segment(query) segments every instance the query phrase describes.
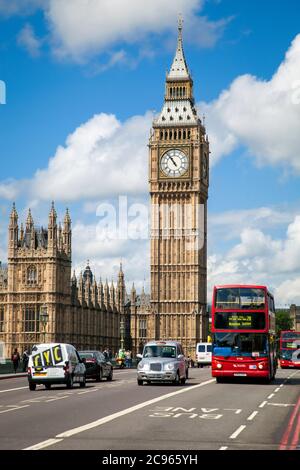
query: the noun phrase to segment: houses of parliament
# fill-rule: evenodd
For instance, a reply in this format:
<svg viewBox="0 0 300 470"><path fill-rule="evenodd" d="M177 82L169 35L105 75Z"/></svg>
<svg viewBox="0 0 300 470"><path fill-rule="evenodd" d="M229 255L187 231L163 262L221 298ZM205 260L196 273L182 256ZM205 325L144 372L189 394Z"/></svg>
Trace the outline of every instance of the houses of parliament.
<svg viewBox="0 0 300 470"><path fill-rule="evenodd" d="M193 80L187 65L183 49L182 24L179 20L177 47L171 68L166 77L164 102L161 113L154 119L149 144L149 189L151 209L151 293L147 294L143 291L138 295L133 284L129 295L126 291L124 271L121 264L116 285L96 279L89 266L77 277L72 271L72 241L71 218L67 209L62 224L58 223L56 211L53 202L50 209L47 228L36 228L30 209L25 224L19 225L18 214L14 204L10 215L8 231L8 265L0 268L0 340L5 344L7 357L15 346L22 351L39 342L64 342L73 344L79 349L96 349L108 347L115 353L122 343L125 348L130 348L134 354L140 352L145 342L154 339L173 339L181 342L186 354L194 355L196 343L206 339L207 331L206 305L207 265L207 205L209 178L209 143L204 124L198 116L193 96ZM43 325L40 314L47 311L47 323Z"/></svg>

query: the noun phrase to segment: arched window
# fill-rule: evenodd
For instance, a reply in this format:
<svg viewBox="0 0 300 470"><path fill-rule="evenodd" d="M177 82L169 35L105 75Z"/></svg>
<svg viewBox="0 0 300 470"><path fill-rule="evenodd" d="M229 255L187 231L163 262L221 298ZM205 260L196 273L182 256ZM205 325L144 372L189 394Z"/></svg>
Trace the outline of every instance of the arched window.
<svg viewBox="0 0 300 470"><path fill-rule="evenodd" d="M181 139L181 138L182 133L180 129L178 132L178 138Z"/></svg>
<svg viewBox="0 0 300 470"><path fill-rule="evenodd" d="M169 132L165 131L165 140L169 139L168 138L168 133Z"/></svg>
<svg viewBox="0 0 300 470"><path fill-rule="evenodd" d="M185 141L186 137L186 130L184 130L183 133L183 138Z"/></svg>
<svg viewBox="0 0 300 470"><path fill-rule="evenodd" d="M186 92L186 88L184 86L183 91L183 96L185 97Z"/></svg>
<svg viewBox="0 0 300 470"><path fill-rule="evenodd" d="M163 131L160 131L160 138L162 141L163 137Z"/></svg>
<svg viewBox="0 0 300 470"><path fill-rule="evenodd" d="M174 140L178 139L177 138L177 131L174 131Z"/></svg>
<svg viewBox="0 0 300 470"><path fill-rule="evenodd" d="M190 139L191 135L191 131L189 129L188 131L188 139Z"/></svg>
<svg viewBox="0 0 300 470"><path fill-rule="evenodd" d="M36 267L32 266L29 266L27 270L27 282L30 284L36 284L37 282L37 272Z"/></svg>
<svg viewBox="0 0 300 470"><path fill-rule="evenodd" d="M169 133L169 139L172 140L172 130L170 130Z"/></svg>
<svg viewBox="0 0 300 470"><path fill-rule="evenodd" d="M170 96L172 99L173 90L174 89L170 88Z"/></svg>

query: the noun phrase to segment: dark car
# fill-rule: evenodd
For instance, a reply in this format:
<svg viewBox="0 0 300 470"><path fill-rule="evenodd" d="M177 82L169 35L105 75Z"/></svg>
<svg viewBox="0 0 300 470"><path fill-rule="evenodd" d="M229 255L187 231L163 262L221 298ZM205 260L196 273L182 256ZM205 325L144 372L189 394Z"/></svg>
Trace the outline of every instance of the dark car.
<svg viewBox="0 0 300 470"><path fill-rule="evenodd" d="M104 355L104 354L99 351L78 351L79 355L82 360L83 358L86 368L86 379L94 379L99 382L105 377L108 381L111 381L113 377L113 367L110 361Z"/></svg>

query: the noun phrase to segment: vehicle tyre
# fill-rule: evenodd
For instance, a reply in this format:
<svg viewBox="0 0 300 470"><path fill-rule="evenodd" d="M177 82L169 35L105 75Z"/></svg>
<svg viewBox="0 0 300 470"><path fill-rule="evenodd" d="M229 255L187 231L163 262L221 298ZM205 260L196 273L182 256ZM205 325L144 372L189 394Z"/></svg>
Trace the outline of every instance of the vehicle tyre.
<svg viewBox="0 0 300 470"><path fill-rule="evenodd" d="M112 368L108 376L107 377L107 381L112 381L113 377L113 370Z"/></svg>
<svg viewBox="0 0 300 470"><path fill-rule="evenodd" d="M35 391L36 389L36 384L34 383L29 383L29 390L31 391Z"/></svg>
<svg viewBox="0 0 300 470"><path fill-rule="evenodd" d="M186 377L180 379L180 384L183 385L186 383Z"/></svg>
<svg viewBox="0 0 300 470"><path fill-rule="evenodd" d="M82 382L80 382L80 388L84 388L86 385L86 377L85 374Z"/></svg>
<svg viewBox="0 0 300 470"><path fill-rule="evenodd" d="M102 370L103 369L99 368L99 372L96 379L96 382L101 382L102 380L102 374L103 376L102 371Z"/></svg>
<svg viewBox="0 0 300 470"><path fill-rule="evenodd" d="M203 364L200 364L200 367L203 368Z"/></svg>
<svg viewBox="0 0 300 470"><path fill-rule="evenodd" d="M74 384L73 379L73 378L71 375L68 379L67 384L66 382L66 386L68 389L72 389Z"/></svg>
<svg viewBox="0 0 300 470"><path fill-rule="evenodd" d="M222 377L216 377L216 383L224 383L224 378Z"/></svg>
<svg viewBox="0 0 300 470"><path fill-rule="evenodd" d="M197 365L198 369L200 366L200 364L198 362Z"/></svg>
<svg viewBox="0 0 300 470"><path fill-rule="evenodd" d="M51 389L51 384L50 383L46 383L45 386L46 389L49 390Z"/></svg>
<svg viewBox="0 0 300 470"><path fill-rule="evenodd" d="M143 380L137 380L137 384L140 386L144 385L143 384Z"/></svg>
<svg viewBox="0 0 300 470"><path fill-rule="evenodd" d="M173 382L174 385L179 385L180 381L180 378L178 370L176 376L176 377Z"/></svg>
<svg viewBox="0 0 300 470"><path fill-rule="evenodd" d="M189 370L187 367L186 372L186 379L190 378L189 377Z"/></svg>

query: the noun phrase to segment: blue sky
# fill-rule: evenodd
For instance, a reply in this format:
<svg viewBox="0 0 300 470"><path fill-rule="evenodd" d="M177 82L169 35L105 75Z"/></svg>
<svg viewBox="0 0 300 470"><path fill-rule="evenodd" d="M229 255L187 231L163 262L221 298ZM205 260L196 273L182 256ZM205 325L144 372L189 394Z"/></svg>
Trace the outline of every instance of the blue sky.
<svg viewBox="0 0 300 470"><path fill-rule="evenodd" d="M5 81L7 89L6 105L0 105L0 142L1 176L0 185L1 231L0 256L5 262L7 218L13 199L22 217L31 204L37 223L46 223L50 201L54 198L60 215L68 204L71 211L74 230L74 266L78 272L89 257L97 274L110 276L116 273L118 261L122 256L128 279L140 285L145 276L147 284L149 275L143 260L148 257L148 242L118 241L104 247L95 247L94 230L98 220L95 211L98 203L117 201L119 194L130 194L130 202L147 202L147 144L152 118L149 111L159 112L163 102L165 72L171 66L176 44L176 16L181 11L184 17L184 48L188 64L193 74L195 97L199 105L199 114L205 111L207 131L211 141L211 162L209 204L210 229L209 244L209 287L220 280L263 281L275 290L282 304L300 301L300 262L293 262L300 252L300 208L299 178L300 166L295 128L300 125L299 103L297 99L290 103L288 97L297 89L300 78L300 62L297 58L300 8L298 0L176 0L172 2L153 0L144 8L135 0L91 1L89 11L81 12L80 1L68 2L29 0L0 0L0 80ZM73 135L78 127L98 145L97 132L105 134L104 166L93 165L94 151L82 153L80 144L65 143L68 135ZM66 170L72 179L72 167L82 165L82 180L77 173L64 193L63 186L64 174L56 164L68 157L73 163ZM122 166L125 157L130 175L119 173L107 179L107 172L113 173L111 165ZM284 63L280 78L272 81L273 76ZM90 237L84 237L84 226L90 227ZM136 161L137 168L135 177L130 174ZM115 134L109 134L110 125L115 126ZM229 94L225 100L221 96L224 89ZM35 176L38 169L43 170L43 175ZM236 80L247 74L248 80ZM288 50L291 58L284 62ZM92 119L102 113L103 119ZM85 165L90 162L90 175ZM52 157L54 168L48 165Z"/></svg>

